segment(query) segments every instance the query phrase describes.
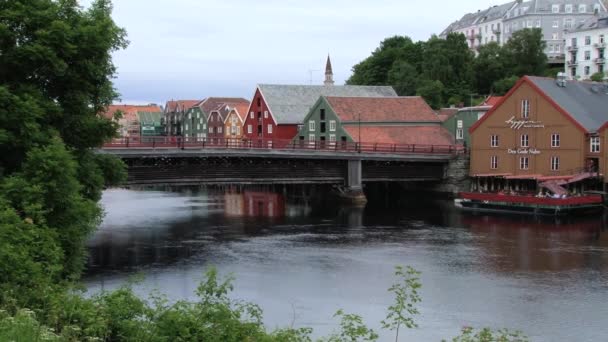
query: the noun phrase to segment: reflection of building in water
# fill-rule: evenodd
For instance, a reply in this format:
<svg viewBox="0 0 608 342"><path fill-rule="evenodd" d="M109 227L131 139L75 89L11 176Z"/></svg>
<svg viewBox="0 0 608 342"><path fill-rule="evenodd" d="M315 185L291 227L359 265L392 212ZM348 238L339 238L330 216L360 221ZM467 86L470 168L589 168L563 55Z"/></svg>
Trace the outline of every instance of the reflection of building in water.
<svg viewBox="0 0 608 342"><path fill-rule="evenodd" d="M282 217L285 213L285 200L283 195L275 193L265 192L246 191L243 193L245 216L262 217Z"/></svg>
<svg viewBox="0 0 608 342"><path fill-rule="evenodd" d="M601 233L602 223L601 219L587 220L579 220L571 222L537 221L529 218L525 219L514 217L484 216L473 216L465 215L462 222L465 226L469 226L472 232L479 234L478 246L484 249L486 253L479 254L482 259L480 264L493 268L496 272L530 271L565 271L592 267L607 268L608 260L602 265L597 265L598 260L601 256L589 250L589 246L595 245L602 249L608 249L608 238L598 239Z"/></svg>
<svg viewBox="0 0 608 342"><path fill-rule="evenodd" d="M239 193L224 193L225 216L244 216L245 212L244 199L243 194Z"/></svg>

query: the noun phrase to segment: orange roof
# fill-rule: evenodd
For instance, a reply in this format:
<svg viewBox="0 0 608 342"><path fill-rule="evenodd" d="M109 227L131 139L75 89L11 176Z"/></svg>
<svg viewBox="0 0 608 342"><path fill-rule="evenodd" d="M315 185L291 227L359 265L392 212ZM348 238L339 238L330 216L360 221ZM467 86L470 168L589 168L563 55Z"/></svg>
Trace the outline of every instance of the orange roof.
<svg viewBox="0 0 608 342"><path fill-rule="evenodd" d="M359 141L359 129L358 125L342 125L346 131L355 141L364 143L408 144L427 145L453 145L453 137L446 129L440 126L387 126L369 125L361 126L360 132L361 136Z"/></svg>
<svg viewBox="0 0 608 342"><path fill-rule="evenodd" d="M167 101L165 107L165 112L169 112L186 111L198 103L202 101L200 100L170 100L172 101Z"/></svg>
<svg viewBox="0 0 608 342"><path fill-rule="evenodd" d="M243 113L247 112L250 102L244 98L226 97L209 97L202 101L197 104L201 109L205 113L209 113L214 110L216 110L220 107L224 105L228 105L232 107L239 105L244 105L248 106L242 111Z"/></svg>
<svg viewBox="0 0 608 342"><path fill-rule="evenodd" d="M236 114L240 117L240 119L244 122L246 118L248 109L249 109L249 103L247 100L247 103L239 103L235 105L230 106L231 109L235 110Z"/></svg>
<svg viewBox="0 0 608 342"><path fill-rule="evenodd" d="M110 105L105 112L101 114L108 119L113 119L115 113L120 110L123 114L121 118L129 120L137 120L137 112L162 112L161 108L157 105L149 104L151 105Z"/></svg>
<svg viewBox="0 0 608 342"><path fill-rule="evenodd" d="M489 95L484 101L482 105L491 106L493 106L497 104L503 97L504 96L493 96Z"/></svg>
<svg viewBox="0 0 608 342"><path fill-rule="evenodd" d="M427 103L420 96L404 97L333 97L327 96L326 99L336 114L342 121L381 122L440 122L439 118Z"/></svg>

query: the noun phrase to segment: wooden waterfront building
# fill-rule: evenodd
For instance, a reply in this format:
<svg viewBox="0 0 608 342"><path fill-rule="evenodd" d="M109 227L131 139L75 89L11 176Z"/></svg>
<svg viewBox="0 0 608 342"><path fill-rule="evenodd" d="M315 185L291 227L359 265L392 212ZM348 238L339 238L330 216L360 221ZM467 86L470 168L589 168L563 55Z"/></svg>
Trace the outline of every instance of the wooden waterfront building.
<svg viewBox="0 0 608 342"><path fill-rule="evenodd" d="M205 140L208 137L209 131L208 123L211 112L217 110L221 107L227 105L231 107L240 106L249 106L249 101L243 98L225 97L209 97L194 105L186 114L186 118L184 126L184 136L190 140L193 138L197 141ZM217 132L217 128L219 124L214 125L213 137L217 138L220 137Z"/></svg>
<svg viewBox="0 0 608 342"><path fill-rule="evenodd" d="M128 138L137 142L140 138L142 128L140 118L140 113L162 113L162 109L156 104L142 105L135 105L118 104L114 105L110 105L103 114L107 119L115 120L118 124L118 136L122 138ZM116 116L117 112L121 115Z"/></svg>
<svg viewBox="0 0 608 342"><path fill-rule="evenodd" d="M343 96L366 97L393 97L398 96L391 86L339 86L333 85L333 76L331 70L331 63L328 56L324 85L279 85L261 84L257 86L244 123L244 136L253 141L259 140L270 145L279 141L289 141L298 135L298 131L302 124L304 118L320 96Z"/></svg>
<svg viewBox="0 0 608 342"><path fill-rule="evenodd" d="M318 142L324 145L332 146L337 142L352 142L373 144L422 145L438 145L445 146L452 145L452 139L448 131L442 127L440 119L422 97L417 96L403 97L349 97L321 96L312 107L304 119L303 126L295 139L301 142L313 143Z"/></svg>
<svg viewBox="0 0 608 342"><path fill-rule="evenodd" d="M608 154L605 146L608 136L608 87L604 84L588 82L568 81L561 74L558 79L526 76L520 79L512 89L485 115L470 128L471 146L470 176L474 177L474 189L491 191L501 189L538 191L538 185L548 188L557 185L577 191L585 190L585 184L602 178L608 167Z"/></svg>
<svg viewBox="0 0 608 342"><path fill-rule="evenodd" d="M247 114L249 103L244 103L231 107L229 105L229 110L224 120L224 137L229 140L230 143L235 144L243 137L243 131L244 120Z"/></svg>

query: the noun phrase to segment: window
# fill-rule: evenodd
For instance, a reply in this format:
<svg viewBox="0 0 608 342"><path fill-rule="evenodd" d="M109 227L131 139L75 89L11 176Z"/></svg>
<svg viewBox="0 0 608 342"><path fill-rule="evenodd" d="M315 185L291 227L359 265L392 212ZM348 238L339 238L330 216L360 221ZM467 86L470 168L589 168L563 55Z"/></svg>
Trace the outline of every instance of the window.
<svg viewBox="0 0 608 342"><path fill-rule="evenodd" d="M561 49L561 45L555 45L555 53L559 53Z"/></svg>
<svg viewBox="0 0 608 342"><path fill-rule="evenodd" d="M552 13L559 13L560 7L561 6L557 4L553 4L555 5L552 5Z"/></svg>
<svg viewBox="0 0 608 342"><path fill-rule="evenodd" d="M571 29L573 24L573 20L571 18L567 18L565 19L564 20L564 29Z"/></svg>
<svg viewBox="0 0 608 342"><path fill-rule="evenodd" d="M550 53L554 53L554 46L553 44L549 44L548 46L548 50Z"/></svg>
<svg viewBox="0 0 608 342"><path fill-rule="evenodd" d="M254 111L250 112L250 119L254 119L254 112L252 112Z"/></svg>
<svg viewBox="0 0 608 342"><path fill-rule="evenodd" d="M520 157L520 169L523 170L528 170L529 166L529 157Z"/></svg>
<svg viewBox="0 0 608 342"><path fill-rule="evenodd" d="M600 10L600 5L598 4L594 4L593 10L594 8L594 13L598 13Z"/></svg>
<svg viewBox="0 0 608 342"><path fill-rule="evenodd" d="M559 170L559 158L560 157L555 156L551 157L551 169L552 171L556 171Z"/></svg>
<svg viewBox="0 0 608 342"><path fill-rule="evenodd" d="M241 128L240 126L236 126L236 134L239 135L241 134Z"/></svg>
<svg viewBox="0 0 608 342"><path fill-rule="evenodd" d="M599 38L599 43L602 44L605 42L604 35L600 35Z"/></svg>
<svg viewBox="0 0 608 342"><path fill-rule="evenodd" d="M522 100L521 110L521 114L522 118L528 118L529 116L530 109L529 100L525 99L526 100Z"/></svg>
<svg viewBox="0 0 608 342"><path fill-rule="evenodd" d="M200 122L198 125L197 123L197 130L200 130L201 128Z"/></svg>
<svg viewBox="0 0 608 342"><path fill-rule="evenodd" d="M522 134L520 138L520 143L521 147L529 147L529 138L528 134Z"/></svg>
<svg viewBox="0 0 608 342"><path fill-rule="evenodd" d="M323 120L321 121L325 120L325 109L320 109L320 120Z"/></svg>
<svg viewBox="0 0 608 342"><path fill-rule="evenodd" d="M309 131L313 131L314 133L315 129L315 122L314 120L310 120L309 123Z"/></svg>
<svg viewBox="0 0 608 342"><path fill-rule="evenodd" d="M267 119L268 117L268 111L264 111L264 118Z"/></svg>
<svg viewBox="0 0 608 342"><path fill-rule="evenodd" d="M541 21L540 19L536 19L535 26L536 27L538 28L541 27Z"/></svg>
<svg viewBox="0 0 608 342"><path fill-rule="evenodd" d="M463 128L463 120L457 120L457 128Z"/></svg>
<svg viewBox="0 0 608 342"><path fill-rule="evenodd" d="M585 45L591 45L591 36L585 36Z"/></svg>
<svg viewBox="0 0 608 342"><path fill-rule="evenodd" d="M589 76L590 74L590 68L589 66L585 66L584 69L584 74L585 76Z"/></svg>
<svg viewBox="0 0 608 342"><path fill-rule="evenodd" d="M315 141L315 134L309 134L308 140L311 141Z"/></svg>
<svg viewBox="0 0 608 342"><path fill-rule="evenodd" d="M209 133L212 133L210 134L214 133L214 127L210 126L212 127L209 127Z"/></svg>
<svg viewBox="0 0 608 342"><path fill-rule="evenodd" d="M496 156L491 156L491 161L490 159L491 165L491 169L497 169L498 167L498 157Z"/></svg>
<svg viewBox="0 0 608 342"><path fill-rule="evenodd" d="M532 20L527 20L527 26L528 28L532 28L533 27L533 23Z"/></svg>
<svg viewBox="0 0 608 342"><path fill-rule="evenodd" d="M560 147L560 135L556 133L555 133L551 135L551 147Z"/></svg>
<svg viewBox="0 0 608 342"><path fill-rule="evenodd" d="M218 127L217 128L217 133L222 133L223 132L223 128L224 127L220 126Z"/></svg>
<svg viewBox="0 0 608 342"><path fill-rule="evenodd" d="M600 138L598 137L591 137L590 144L590 152L595 153L600 152Z"/></svg>
<svg viewBox="0 0 608 342"><path fill-rule="evenodd" d="M584 4L580 4L578 8L578 12L581 13L585 13L586 11L586 5Z"/></svg>
<svg viewBox="0 0 608 342"><path fill-rule="evenodd" d="M267 125L268 129L267 127L267 132L268 134L272 134L273 132L273 125L271 124L269 124Z"/></svg>
<svg viewBox="0 0 608 342"><path fill-rule="evenodd" d="M456 130L456 139L458 140L462 140L464 137L463 130L464 129L460 128Z"/></svg>
<svg viewBox="0 0 608 342"><path fill-rule="evenodd" d="M559 20L554 20L552 26L554 28L559 28Z"/></svg>
<svg viewBox="0 0 608 342"><path fill-rule="evenodd" d="M331 142L335 142L336 140L336 135L334 134L330 134L329 137L329 141Z"/></svg>
<svg viewBox="0 0 608 342"><path fill-rule="evenodd" d="M189 130L189 125L187 124L185 124L185 130Z"/></svg>
<svg viewBox="0 0 608 342"><path fill-rule="evenodd" d="M203 123L203 130L206 130L207 128L207 127L206 123Z"/></svg>
<svg viewBox="0 0 608 342"><path fill-rule="evenodd" d="M568 13L572 13L573 9L573 8L572 4L566 4L565 7L565 12Z"/></svg>
<svg viewBox="0 0 608 342"><path fill-rule="evenodd" d="M572 47L576 47L577 45L577 38L572 38L571 41L571 45Z"/></svg>
<svg viewBox="0 0 608 342"><path fill-rule="evenodd" d="M331 132L336 131L336 121L334 120L330 120L329 125L329 129Z"/></svg>
<svg viewBox="0 0 608 342"><path fill-rule="evenodd" d="M237 134L236 133L236 126L231 126L230 129L230 133L233 135Z"/></svg>
<svg viewBox="0 0 608 342"><path fill-rule="evenodd" d="M252 134L252 126L250 123L247 127L247 132L248 134Z"/></svg>
<svg viewBox="0 0 608 342"><path fill-rule="evenodd" d="M491 147L498 147L499 143L498 135L492 135L491 138Z"/></svg>
<svg viewBox="0 0 608 342"><path fill-rule="evenodd" d="M257 99L257 106L260 107L261 105L261 99L259 96Z"/></svg>
<svg viewBox="0 0 608 342"><path fill-rule="evenodd" d="M584 59L586 60L590 60L591 58L591 52L589 51L585 51L584 54Z"/></svg>

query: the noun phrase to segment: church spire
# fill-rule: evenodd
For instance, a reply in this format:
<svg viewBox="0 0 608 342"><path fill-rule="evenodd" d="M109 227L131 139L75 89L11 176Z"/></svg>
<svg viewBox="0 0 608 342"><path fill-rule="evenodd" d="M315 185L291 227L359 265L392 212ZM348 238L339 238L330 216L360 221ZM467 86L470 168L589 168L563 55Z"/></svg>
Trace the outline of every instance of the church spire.
<svg viewBox="0 0 608 342"><path fill-rule="evenodd" d="M334 85L333 74L330 58L329 53L328 55L326 65L325 74L325 78L324 85L326 86L330 86Z"/></svg>

